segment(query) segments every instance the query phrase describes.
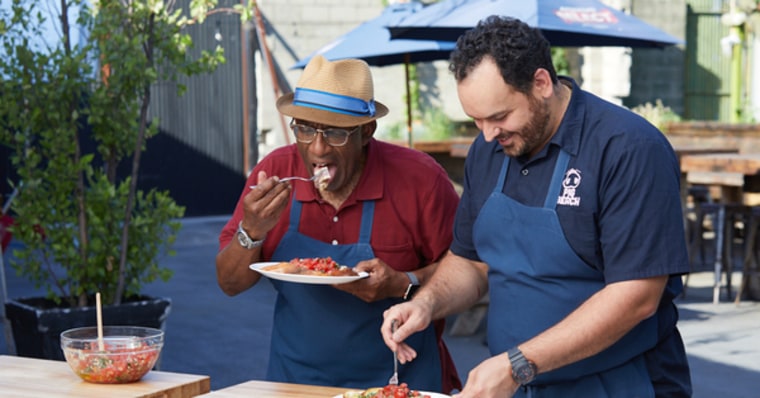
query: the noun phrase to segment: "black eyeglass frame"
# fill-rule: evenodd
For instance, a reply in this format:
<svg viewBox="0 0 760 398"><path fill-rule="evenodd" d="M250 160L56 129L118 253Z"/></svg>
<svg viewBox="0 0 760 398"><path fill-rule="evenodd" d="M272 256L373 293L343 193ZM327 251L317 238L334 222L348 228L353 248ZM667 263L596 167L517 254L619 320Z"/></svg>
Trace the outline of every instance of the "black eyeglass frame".
<svg viewBox="0 0 760 398"><path fill-rule="evenodd" d="M299 143L310 144L315 140L318 133L321 133L326 143L333 147L340 147L345 145L348 141L351 135L357 132L363 125L359 125L349 129L333 127L322 129L291 121L290 126L296 139ZM299 134L303 134L304 131L309 132L310 138L299 137ZM335 141L336 138L342 138L342 142Z"/></svg>

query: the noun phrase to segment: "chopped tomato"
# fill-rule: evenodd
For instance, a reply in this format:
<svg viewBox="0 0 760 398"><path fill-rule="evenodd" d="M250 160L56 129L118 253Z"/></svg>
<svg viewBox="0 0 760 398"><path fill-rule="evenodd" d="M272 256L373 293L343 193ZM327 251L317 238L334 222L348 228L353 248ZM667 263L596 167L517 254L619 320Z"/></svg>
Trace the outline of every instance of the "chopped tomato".
<svg viewBox="0 0 760 398"><path fill-rule="evenodd" d="M402 383L398 385L389 384L384 387L375 394L373 398L431 398L427 395L421 394L420 392L415 390L411 390L406 383Z"/></svg>
<svg viewBox="0 0 760 398"><path fill-rule="evenodd" d="M158 347L153 347L141 342L140 346L128 348L112 348L106 343L105 351L99 351L97 347L82 350L68 349L64 351L67 361L74 372L87 382L105 384L128 383L137 381L153 367L159 355L160 351Z"/></svg>
<svg viewBox="0 0 760 398"><path fill-rule="evenodd" d="M340 265L330 257L317 257L313 258L295 258L289 262L305 272L302 273L310 274L334 276L357 275L350 267Z"/></svg>

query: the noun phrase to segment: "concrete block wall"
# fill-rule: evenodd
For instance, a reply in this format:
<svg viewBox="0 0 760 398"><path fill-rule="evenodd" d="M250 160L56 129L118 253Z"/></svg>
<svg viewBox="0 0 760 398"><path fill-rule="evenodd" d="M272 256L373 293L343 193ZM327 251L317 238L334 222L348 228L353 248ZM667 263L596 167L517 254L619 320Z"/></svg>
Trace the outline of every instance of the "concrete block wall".
<svg viewBox="0 0 760 398"><path fill-rule="evenodd" d="M684 54L682 46L673 46L664 49L622 48L617 47L599 48L580 48L580 74L583 88L594 93L611 102L631 108L649 102L654 104L658 98L679 114L683 112ZM605 4L631 14L644 21L678 38L684 39L686 26L686 5L684 0L676 0L665 2L658 0L602 0Z"/></svg>
<svg viewBox="0 0 760 398"><path fill-rule="evenodd" d="M623 99L623 105L633 107L649 102L654 104L657 99L662 100L663 104L669 107L678 114L683 114L684 108L685 44L661 49L637 49L632 52L631 85L631 91L629 96ZM684 40L686 33L686 0L663 1L659 0L632 0L631 11L637 17L655 26L677 38Z"/></svg>

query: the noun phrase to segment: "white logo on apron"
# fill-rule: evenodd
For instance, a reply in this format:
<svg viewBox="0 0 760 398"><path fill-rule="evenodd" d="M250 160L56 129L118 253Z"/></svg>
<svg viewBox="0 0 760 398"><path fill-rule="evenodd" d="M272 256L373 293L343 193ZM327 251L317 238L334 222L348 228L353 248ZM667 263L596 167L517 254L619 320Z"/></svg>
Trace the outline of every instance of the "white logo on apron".
<svg viewBox="0 0 760 398"><path fill-rule="evenodd" d="M578 170L573 168L566 171L565 176L562 182L563 190L557 201L557 205L579 206L581 198L576 196L576 190L581 181L581 172Z"/></svg>

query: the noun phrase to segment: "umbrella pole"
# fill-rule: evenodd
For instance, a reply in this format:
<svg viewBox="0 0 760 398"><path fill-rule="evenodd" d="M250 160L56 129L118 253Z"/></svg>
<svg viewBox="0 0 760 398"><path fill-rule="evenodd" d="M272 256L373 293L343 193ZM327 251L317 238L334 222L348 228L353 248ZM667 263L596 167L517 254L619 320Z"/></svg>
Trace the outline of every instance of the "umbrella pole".
<svg viewBox="0 0 760 398"><path fill-rule="evenodd" d="M267 64L272 81L274 93L276 98L283 94L279 85L273 59L266 41L266 32L258 5L254 5L255 17L256 23L254 24L256 31L261 51L264 59ZM285 144L290 144L290 138L288 125L283 115L279 114L280 121L282 126ZM243 170L247 174L251 170ZM247 130L244 134L248 134Z"/></svg>
<svg viewBox="0 0 760 398"><path fill-rule="evenodd" d="M412 135L412 112L411 101L410 78L410 74L409 70L410 66L410 57L409 53L405 53L405 76L406 86L407 118L407 122L408 144L409 148L413 148Z"/></svg>

